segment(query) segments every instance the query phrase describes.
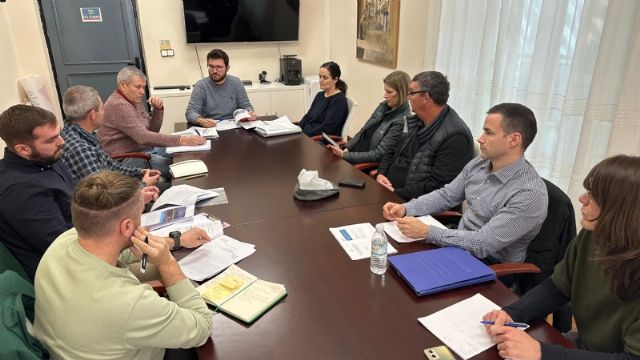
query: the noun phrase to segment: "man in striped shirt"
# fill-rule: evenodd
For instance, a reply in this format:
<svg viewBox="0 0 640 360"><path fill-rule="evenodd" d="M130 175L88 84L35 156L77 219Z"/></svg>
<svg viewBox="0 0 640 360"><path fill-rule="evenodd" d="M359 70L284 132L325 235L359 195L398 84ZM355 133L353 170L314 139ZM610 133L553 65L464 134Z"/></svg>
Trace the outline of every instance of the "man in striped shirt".
<svg viewBox="0 0 640 360"><path fill-rule="evenodd" d="M489 263L521 262L525 259L527 246L539 232L547 213L548 197L545 184L534 168L524 157L524 152L537 134L536 120L532 111L523 105L514 103L503 103L490 108L483 127L483 133L478 140L481 155L469 162L455 179L444 187L403 204L388 203L383 206L383 216L389 220L396 220L400 230L404 235L415 238L426 238L427 242L442 246L455 246L463 248ZM468 208L463 215L457 229L442 229L424 224L414 217L442 211L459 205L463 200L467 200Z"/></svg>

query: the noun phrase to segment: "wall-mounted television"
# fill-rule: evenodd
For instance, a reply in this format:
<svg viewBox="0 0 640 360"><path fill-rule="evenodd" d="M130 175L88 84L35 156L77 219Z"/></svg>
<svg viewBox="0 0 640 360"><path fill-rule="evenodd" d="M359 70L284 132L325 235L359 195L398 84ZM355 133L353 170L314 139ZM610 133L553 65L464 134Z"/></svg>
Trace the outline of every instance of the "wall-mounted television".
<svg viewBox="0 0 640 360"><path fill-rule="evenodd" d="M238 42L297 41L299 24L299 0L183 0L187 43Z"/></svg>

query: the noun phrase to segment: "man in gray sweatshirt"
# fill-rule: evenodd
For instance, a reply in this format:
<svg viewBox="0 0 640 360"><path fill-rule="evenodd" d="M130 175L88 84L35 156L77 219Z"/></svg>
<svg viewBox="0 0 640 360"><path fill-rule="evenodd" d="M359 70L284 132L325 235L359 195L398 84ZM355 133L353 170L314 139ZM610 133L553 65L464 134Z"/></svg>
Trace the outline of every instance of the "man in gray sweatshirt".
<svg viewBox="0 0 640 360"><path fill-rule="evenodd" d="M190 100L186 110L185 116L188 122L203 127L214 127L218 120L233 119L233 112L237 109L245 109L250 113L252 121L256 116L240 78L227 74L230 68L228 55L222 49L213 49L207 55L207 65L209 76L202 79L194 85Z"/></svg>

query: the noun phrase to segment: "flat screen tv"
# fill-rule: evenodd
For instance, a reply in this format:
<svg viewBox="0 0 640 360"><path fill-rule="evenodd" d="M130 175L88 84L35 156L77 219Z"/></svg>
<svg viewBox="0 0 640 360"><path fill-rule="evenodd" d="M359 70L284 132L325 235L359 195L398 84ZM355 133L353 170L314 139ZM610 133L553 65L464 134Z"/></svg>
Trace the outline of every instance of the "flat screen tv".
<svg viewBox="0 0 640 360"><path fill-rule="evenodd" d="M240 42L298 41L299 16L299 0L183 0L187 43Z"/></svg>

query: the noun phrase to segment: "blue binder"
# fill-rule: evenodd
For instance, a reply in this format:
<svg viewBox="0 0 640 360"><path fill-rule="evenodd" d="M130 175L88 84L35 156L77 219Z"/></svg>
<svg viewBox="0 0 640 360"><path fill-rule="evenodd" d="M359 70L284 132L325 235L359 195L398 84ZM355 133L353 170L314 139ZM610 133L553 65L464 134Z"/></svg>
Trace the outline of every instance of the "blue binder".
<svg viewBox="0 0 640 360"><path fill-rule="evenodd" d="M482 262L461 248L453 247L446 247L437 249L393 256L389 257L390 264L415 292L419 296L425 295L488 281L496 279L495 272Z"/></svg>

